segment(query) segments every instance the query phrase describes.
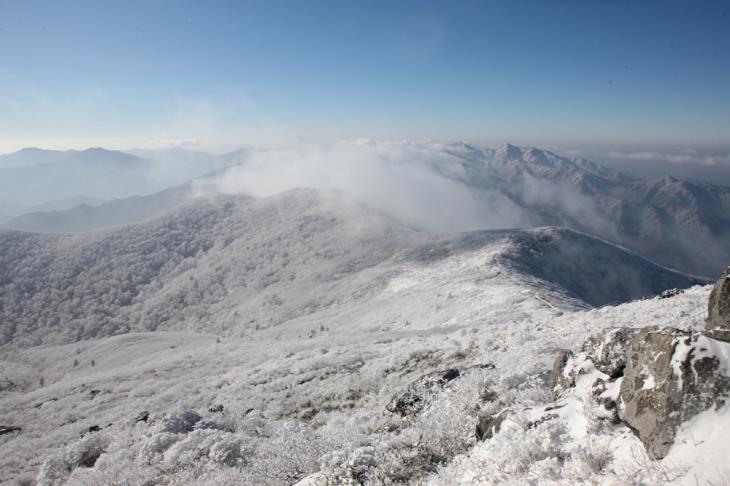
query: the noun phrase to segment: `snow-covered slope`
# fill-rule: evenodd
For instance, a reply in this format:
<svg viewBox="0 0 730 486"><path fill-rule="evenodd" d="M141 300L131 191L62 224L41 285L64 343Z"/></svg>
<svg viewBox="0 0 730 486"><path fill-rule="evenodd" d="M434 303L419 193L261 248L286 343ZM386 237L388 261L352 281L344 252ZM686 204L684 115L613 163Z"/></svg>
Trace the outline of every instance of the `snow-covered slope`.
<svg viewBox="0 0 730 486"><path fill-rule="evenodd" d="M548 300L563 300L580 305L600 305L657 293L670 287L687 287L700 281L657 266L629 252L589 236L562 229L492 231L440 236L413 231L374 209L338 194L296 189L270 198L226 197L195 200L166 215L144 223L95 233L71 235L44 235L12 231L0 231L0 318L3 322L1 342L28 345L67 342L134 331L191 330L242 336L289 322L315 322L335 313L349 313L359 322L381 323L410 321L417 327L440 326L447 322L463 325L481 318L483 305L473 306L472 301L489 301L490 279L517 279L516 285L531 285ZM447 283L474 281L457 295L435 297L422 283L428 279ZM399 311L405 299L421 308L415 315ZM447 306L438 303L433 309L424 303L456 299Z"/></svg>
<svg viewBox="0 0 730 486"><path fill-rule="evenodd" d="M438 236L414 230L340 193L298 189L267 198L224 196L194 200L170 213L141 224L77 235L45 235L12 231L0 231L0 307L4 345L0 349L0 416L7 432L0 434L0 466L5 484L36 478L39 484L291 484L318 470L341 482L346 478L371 484L416 483L467 474L471 467L461 455L473 450L476 409L536 406L546 400L549 372L557 349L575 347L598 329L614 325L640 326L655 323L696 326L701 322L708 289L697 286L671 299L651 299L618 306L592 306L627 300L673 287L688 287L698 281L655 265L628 251L582 233L558 228L486 231ZM383 412L387 403L421 375L457 367L462 377L428 400L424 411L411 417Z"/></svg>
<svg viewBox="0 0 730 486"><path fill-rule="evenodd" d="M648 485L666 471L715 480L722 471L692 470L692 457L676 464L651 462L626 427L594 443L585 435L572 436L565 426L581 427L583 414L568 422L551 422L532 428L519 423L495 440L476 446L473 437L476 410L543 408L548 404L547 381L557 349L578 347L588 335L605 327L662 324L701 327L709 288L697 287L670 299L653 299L583 311L573 302L546 301L546 293L524 285L492 266L492 277L480 285L492 290L468 300L474 278L447 279L442 271L476 269L474 260L450 257L394 281L388 292L403 294L400 311L414 316L425 303L408 299L415 286L430 289L432 297L425 305L432 311L441 305L459 317L459 321L427 328L403 321L357 321L347 312L261 331L242 338L175 332L135 333L65 345L4 352L0 366L3 374L13 378L0 394L0 414L5 422L23 429L0 437L0 462L8 485L16 478L39 478L39 484L173 484L232 485L291 484L320 469L333 482L357 477L369 484L393 483L400 484L490 484L513 481L516 485L539 478L547 484L561 484L560 480L631 484L629 474L640 468ZM391 397L422 374L457 367L463 376L439 394L419 416L402 418L382 412ZM481 309L479 320L462 320L468 306ZM94 467L83 466L83 457L97 457ZM610 446L612 440L621 441L616 458ZM184 409L196 411L203 419L198 420Z"/></svg>

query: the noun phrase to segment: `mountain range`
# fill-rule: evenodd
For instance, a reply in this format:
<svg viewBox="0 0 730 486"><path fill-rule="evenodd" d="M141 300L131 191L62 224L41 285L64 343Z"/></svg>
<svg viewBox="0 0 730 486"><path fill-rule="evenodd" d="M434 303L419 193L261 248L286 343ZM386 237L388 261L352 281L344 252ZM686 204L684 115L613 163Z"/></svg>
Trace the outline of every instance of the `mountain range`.
<svg viewBox="0 0 730 486"><path fill-rule="evenodd" d="M589 305L602 305L657 293L670 287L686 287L703 282L655 265L637 255L587 235L566 229L506 230L439 236L409 228L379 211L341 194L300 189L263 199L240 196L222 196L192 200L172 212L143 223L96 232L71 235L50 235L0 230L0 319L3 323L1 342L26 345L52 344L137 331L176 330L215 332L238 336L298 320L318 319L336 309L367 320L372 299L384 298L388 287L407 268L429 264L465 253L484 253L473 264L513 268L542 281L546 300L551 293ZM417 326L451 317L437 311L420 322L411 317ZM477 278L493 278L491 270ZM378 313L388 307L380 301Z"/></svg>
<svg viewBox="0 0 730 486"><path fill-rule="evenodd" d="M242 155L241 150L222 155L200 153L191 151L139 151L143 155L100 148L91 148L86 150L53 151L37 149L24 149L15 153L0 156L0 194L17 206L29 208L51 201L84 195L103 200L148 194L186 183L192 179L224 167L239 159ZM11 216L20 214L16 209Z"/></svg>
<svg viewBox="0 0 730 486"><path fill-rule="evenodd" d="M690 273L713 277L719 274L730 260L730 188L698 181L677 179L670 176L652 180L640 180L584 159L570 159L545 150L505 145L496 150L484 149L462 143L449 145L431 144L430 150L448 154L452 158L428 163L429 169L468 188L484 201L484 224L488 225L492 214L504 212L505 200L509 201L512 226L529 227L545 225L569 227L595 235L631 249L658 263Z"/></svg>
<svg viewBox="0 0 730 486"><path fill-rule="evenodd" d="M155 193L194 178L192 193L239 192L269 186L276 188L272 193L296 187L315 187L340 189L395 216L408 226L423 227L436 221L429 230L453 231L487 228L521 228L541 226L558 226L576 229L629 248L658 263L691 274L715 277L730 259L730 188L698 181L666 177L650 180L638 179L584 159L570 159L545 150L505 145L497 149L485 149L464 143L442 144L425 142L371 143L364 148L355 143L365 164L378 168L377 178L392 188L384 194L381 187L367 188L370 171L360 180L343 180L310 161L313 157L297 160L297 153L243 150L220 155L177 149L157 152L141 150L130 153L92 149L86 151L50 152L29 149L0 158L0 188L4 198L21 202L28 194L45 194L47 199L84 194L114 200L104 205L28 213L5 222L3 227L42 232L90 231L114 225L137 222L172 209L185 200L180 189ZM399 167L431 179L429 188L416 187L424 181L400 177ZM398 208L390 201L402 193ZM123 201L132 194L147 197ZM466 210L462 207L464 199L470 203ZM282 165L280 158L292 159ZM32 166L30 160L43 161Z"/></svg>
<svg viewBox="0 0 730 486"><path fill-rule="evenodd" d="M514 228L453 231L423 226L389 198L370 198L379 193L297 188L262 197L239 194L240 177L265 187L257 156L248 155L193 181L145 196L114 199L55 212L36 212L13 220L38 231L0 230L0 447L1 483L28 482L46 485L173 483L211 485L320 485L355 477L366 484L447 484L451 477L466 485L477 476L484 485L496 477L514 481L558 476L570 483L635 478L652 485L677 464L690 480L715 481L715 472L701 467L691 437L702 436L706 447L724 450L723 440L705 432L705 421L680 432L668 463L650 462L639 439L624 424L605 421L599 395L583 386L563 404L547 401L551 367L561 349L578 349L589 334L606 329L655 325L700 329L704 324L710 280L667 268L614 241L631 232L611 210L619 200L641 230L723 228L724 218L710 209L724 203L725 188L668 178L644 182L584 160L566 159L545 151L506 146L494 151L456 144L417 146L422 158L395 158L388 161L418 174L403 191L440 204L456 198L443 214L464 225L493 225L495 212ZM488 442L474 443L475 416L508 410L517 411L507 429ZM423 409L413 415L391 412L403 399ZM723 431L725 407L704 420ZM470 221L459 216L464 201L478 203ZM670 244L665 259L680 257ZM546 221L576 228L539 226ZM649 241L645 256L661 243Z"/></svg>

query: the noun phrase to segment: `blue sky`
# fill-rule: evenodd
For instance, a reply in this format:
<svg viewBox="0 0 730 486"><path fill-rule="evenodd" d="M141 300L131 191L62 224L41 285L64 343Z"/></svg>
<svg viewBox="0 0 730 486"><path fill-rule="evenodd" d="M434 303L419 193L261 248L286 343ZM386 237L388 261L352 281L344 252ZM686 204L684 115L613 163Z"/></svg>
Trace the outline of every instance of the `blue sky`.
<svg viewBox="0 0 730 486"><path fill-rule="evenodd" d="M730 139L730 2L698 1L402 1L125 1L0 1L0 152L31 145L62 148L98 145L117 147L163 144L176 140L198 141L204 145L268 145L362 137L467 140L479 143L592 144L718 145Z"/></svg>

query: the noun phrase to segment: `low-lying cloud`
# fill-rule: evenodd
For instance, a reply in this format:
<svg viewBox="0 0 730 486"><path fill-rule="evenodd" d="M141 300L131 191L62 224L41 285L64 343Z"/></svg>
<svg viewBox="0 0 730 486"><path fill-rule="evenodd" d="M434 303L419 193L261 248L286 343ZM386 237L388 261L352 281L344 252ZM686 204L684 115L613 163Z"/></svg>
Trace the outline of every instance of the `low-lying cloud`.
<svg viewBox="0 0 730 486"><path fill-rule="evenodd" d="M292 188L305 187L323 190L340 190L362 201L381 209L407 224L430 230L445 231L504 228L519 226L526 220L522 210L505 196L497 191L473 191L459 180L465 180L463 160L447 151L446 146L433 143L389 142L374 142L367 140L338 142L328 146L304 146L293 148L251 152L246 162L229 170L212 181L213 188L222 193L243 193L259 197L272 195Z"/></svg>
<svg viewBox="0 0 730 486"><path fill-rule="evenodd" d="M605 154L606 158L612 159L646 161L666 162L674 164L695 164L707 166L725 166L730 167L730 152L714 151L704 151L694 148L689 148L670 151L611 151Z"/></svg>

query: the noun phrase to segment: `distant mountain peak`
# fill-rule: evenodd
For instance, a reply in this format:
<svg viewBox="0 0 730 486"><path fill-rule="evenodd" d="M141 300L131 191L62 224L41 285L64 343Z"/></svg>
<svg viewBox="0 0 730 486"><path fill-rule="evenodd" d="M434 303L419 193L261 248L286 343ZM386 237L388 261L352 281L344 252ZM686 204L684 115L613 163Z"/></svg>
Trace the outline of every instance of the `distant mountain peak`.
<svg viewBox="0 0 730 486"><path fill-rule="evenodd" d="M501 146L495 150L495 156L500 160L520 160L523 156L523 152L521 148L517 146L508 143Z"/></svg>
<svg viewBox="0 0 730 486"><path fill-rule="evenodd" d="M33 153L46 152L50 151L50 150L38 148L39 147L25 147L15 152L16 153Z"/></svg>

